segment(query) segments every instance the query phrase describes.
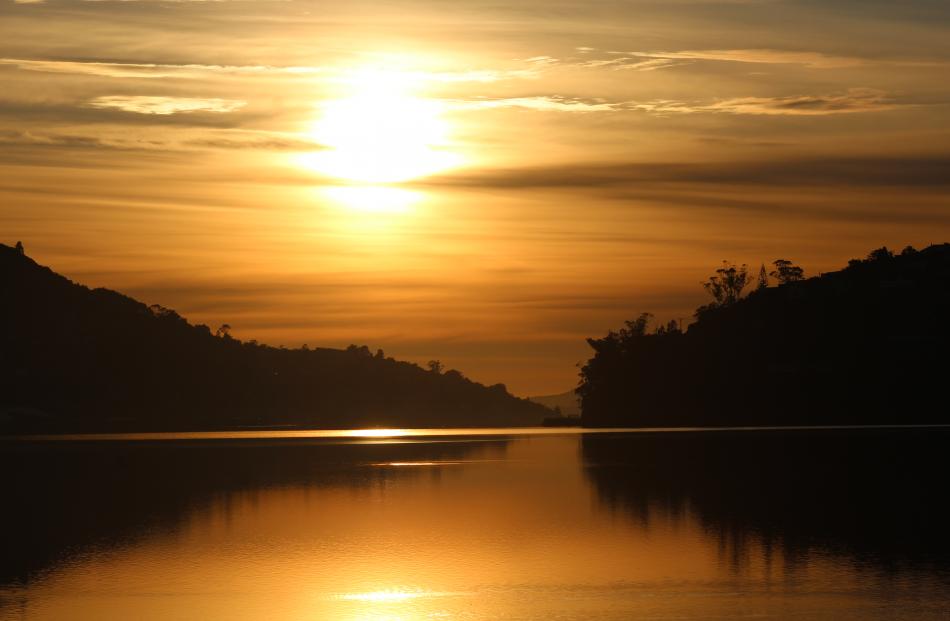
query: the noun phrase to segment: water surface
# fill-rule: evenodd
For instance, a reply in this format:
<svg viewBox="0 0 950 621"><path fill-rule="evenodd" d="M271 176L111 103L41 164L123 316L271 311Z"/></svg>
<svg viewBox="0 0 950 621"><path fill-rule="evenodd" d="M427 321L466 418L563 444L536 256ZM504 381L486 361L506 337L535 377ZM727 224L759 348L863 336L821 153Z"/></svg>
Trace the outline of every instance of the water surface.
<svg viewBox="0 0 950 621"><path fill-rule="evenodd" d="M6 506L0 519L4 548L0 571L0 619L72 620L283 619L403 620L442 619L568 620L573 619L946 619L950 606L950 539L946 532L944 448L950 435L946 428L836 429L578 433L570 430L361 432L253 432L7 440L0 448Z"/></svg>

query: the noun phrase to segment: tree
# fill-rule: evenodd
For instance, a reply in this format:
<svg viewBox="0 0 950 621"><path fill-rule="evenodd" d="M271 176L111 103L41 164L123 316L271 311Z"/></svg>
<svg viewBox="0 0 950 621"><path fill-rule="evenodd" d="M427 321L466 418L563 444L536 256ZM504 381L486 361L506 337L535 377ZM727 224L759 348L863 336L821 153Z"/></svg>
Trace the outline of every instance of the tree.
<svg viewBox="0 0 950 621"><path fill-rule="evenodd" d="M652 313L641 313L637 319L632 321L625 321L625 327L620 330L619 336L622 341L628 341L633 338L641 337L645 335L648 326L653 317Z"/></svg>
<svg viewBox="0 0 950 621"><path fill-rule="evenodd" d="M444 369L444 366L442 362L438 360L430 360L427 364L428 370L436 374L441 374Z"/></svg>
<svg viewBox="0 0 950 621"><path fill-rule="evenodd" d="M22 241L17 241L15 245L15 249L17 253L21 255L25 255L25 252L24 247Z"/></svg>
<svg viewBox="0 0 950 621"><path fill-rule="evenodd" d="M464 374L459 371L455 369L450 369L445 371L443 375L448 378L452 378L453 380L460 381L466 380Z"/></svg>
<svg viewBox="0 0 950 621"><path fill-rule="evenodd" d="M768 275L764 264L760 264L760 269L758 274L756 290L760 290L764 289L768 287Z"/></svg>
<svg viewBox="0 0 950 621"><path fill-rule="evenodd" d="M373 356L369 349L366 345L359 346L355 344L351 344L347 347L346 351L351 354L363 358L369 358Z"/></svg>
<svg viewBox="0 0 950 621"><path fill-rule="evenodd" d="M747 265L737 266L727 261L723 261L723 265L703 285L706 291L713 297L714 301L710 306L715 307L723 307L731 305L739 299L742 291L749 283L751 279Z"/></svg>
<svg viewBox="0 0 950 621"><path fill-rule="evenodd" d="M769 274L783 285L792 282L800 281L804 279L804 272L802 268L793 264L790 260L778 259L772 262L776 269Z"/></svg>
<svg viewBox="0 0 950 621"><path fill-rule="evenodd" d="M887 260L893 258L893 253L885 246L874 250L868 255L867 260L870 261L880 261Z"/></svg>
<svg viewBox="0 0 950 621"><path fill-rule="evenodd" d="M231 327L229 324L225 323L218 327L215 333L216 337L228 339L232 337L230 335Z"/></svg>

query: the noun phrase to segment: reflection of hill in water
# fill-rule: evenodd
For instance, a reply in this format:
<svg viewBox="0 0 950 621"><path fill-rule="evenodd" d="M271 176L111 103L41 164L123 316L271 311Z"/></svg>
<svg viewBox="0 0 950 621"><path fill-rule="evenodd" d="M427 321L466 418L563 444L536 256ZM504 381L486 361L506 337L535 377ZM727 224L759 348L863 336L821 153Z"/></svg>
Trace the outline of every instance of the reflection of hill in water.
<svg viewBox="0 0 950 621"><path fill-rule="evenodd" d="M619 436L586 435L581 444L586 473L603 502L648 526L653 520L669 520L687 516L698 520L705 530L718 537L724 557L737 568L755 543L768 556L770 550L780 550L787 564L803 562L811 552L831 552L883 570L923 567L950 569L950 512L945 502L949 429L921 429L913 430L874 430L651 433Z"/></svg>
<svg viewBox="0 0 950 621"><path fill-rule="evenodd" d="M440 476L440 468L374 467L379 464L451 461L505 452L505 440L430 442L330 442L323 440L178 442L57 442L33 444L8 443L0 448L0 467L5 474L4 509L0 514L0 540L4 554L0 566L0 584L23 581L68 557L100 544L115 546L161 530L176 530L191 513L230 493L296 486L366 488L383 484L397 477Z"/></svg>

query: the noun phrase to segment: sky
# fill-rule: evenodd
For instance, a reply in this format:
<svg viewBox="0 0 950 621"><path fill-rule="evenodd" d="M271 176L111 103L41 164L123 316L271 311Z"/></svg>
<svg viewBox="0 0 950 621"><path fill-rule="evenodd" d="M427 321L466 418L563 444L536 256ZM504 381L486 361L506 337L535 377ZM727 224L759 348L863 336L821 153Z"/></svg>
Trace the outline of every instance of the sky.
<svg viewBox="0 0 950 621"><path fill-rule="evenodd" d="M80 283L109 288L174 309L194 323L230 324L235 338L291 347L364 345L419 364L434 358L484 384L503 383L520 396L566 392L577 384L577 365L592 353L585 342L646 311L663 321L688 317L706 299L700 284L725 260L757 267L778 258L794 260L810 275L834 270L882 245L897 249L950 241L950 8L945 0L833 0L493 1L125 0L0 0L0 243L23 241L29 256Z"/></svg>

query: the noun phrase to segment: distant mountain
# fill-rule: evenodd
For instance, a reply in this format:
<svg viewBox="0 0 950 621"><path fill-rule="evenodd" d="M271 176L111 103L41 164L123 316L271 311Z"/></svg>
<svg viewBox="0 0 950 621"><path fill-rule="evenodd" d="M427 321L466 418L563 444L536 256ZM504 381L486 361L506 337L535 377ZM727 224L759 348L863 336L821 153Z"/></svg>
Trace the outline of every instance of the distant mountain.
<svg viewBox="0 0 950 621"><path fill-rule="evenodd" d="M581 398L585 426L683 426L950 423L946 387L950 364L950 243L918 251L909 248L896 257L885 248L872 252L866 260L852 260L846 269L812 278L761 289L730 303L703 307L697 311L697 321L684 333L674 324L649 334L643 321L629 322L627 329L588 341L596 353L582 369Z"/></svg>
<svg viewBox="0 0 950 621"><path fill-rule="evenodd" d="M580 402L577 394L573 390L568 392L552 395L528 397L529 400L542 405L553 410L558 409L562 416L578 416L580 413Z"/></svg>
<svg viewBox="0 0 950 621"><path fill-rule="evenodd" d="M0 244L0 432L88 430L177 430L289 425L334 428L365 426L407 427L492 426L537 425L551 410L511 395L502 384L487 387L469 380L457 371L436 372L372 353L364 346L345 349L280 349L212 333L206 325L191 325L174 311L155 305L150 307L115 291L80 286L29 259L21 250Z"/></svg>

